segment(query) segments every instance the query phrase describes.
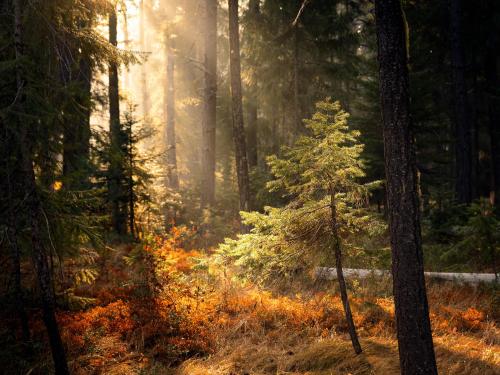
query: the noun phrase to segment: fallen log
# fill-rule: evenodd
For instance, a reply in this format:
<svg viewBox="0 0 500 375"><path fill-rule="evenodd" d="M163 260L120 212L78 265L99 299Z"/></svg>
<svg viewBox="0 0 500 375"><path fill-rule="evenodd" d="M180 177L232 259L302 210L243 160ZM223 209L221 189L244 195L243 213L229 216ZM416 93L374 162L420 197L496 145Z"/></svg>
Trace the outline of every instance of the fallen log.
<svg viewBox="0 0 500 375"><path fill-rule="evenodd" d="M494 273L465 273L443 272L425 272L425 276L429 278L452 281L463 283L475 284L482 283L494 283L497 279ZM344 268L343 271L346 278L357 278L361 279L373 276L378 277L387 276L391 277L391 272L388 270L372 269L374 270L366 269L362 269ZM320 279L333 280L337 278L335 268L323 267L317 267L315 273L316 277Z"/></svg>

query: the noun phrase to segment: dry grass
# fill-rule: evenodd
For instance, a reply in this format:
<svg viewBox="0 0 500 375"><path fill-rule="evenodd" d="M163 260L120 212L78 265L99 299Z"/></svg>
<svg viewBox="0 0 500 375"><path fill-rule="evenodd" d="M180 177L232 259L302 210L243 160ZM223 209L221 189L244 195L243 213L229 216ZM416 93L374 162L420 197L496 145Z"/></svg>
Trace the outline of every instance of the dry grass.
<svg viewBox="0 0 500 375"><path fill-rule="evenodd" d="M349 374L354 375L376 374L387 375L400 373L395 336L393 300L388 294L387 284L365 282L351 290L354 316L364 351L360 356L354 355L347 333L340 300L332 284L320 290L303 291L300 295L280 295L245 286L213 273L209 276L206 270L194 271L185 252L172 250L165 248L156 249L165 265L166 278L159 277L164 289L155 296L146 296L130 285L130 280L137 279L137 270L124 263L122 256L115 256L104 266L108 274L85 292L97 298L98 305L85 311L63 313L59 315L64 340L68 347L72 370L76 374L121 374L210 375L276 375L280 374L313 375ZM496 290L440 283L430 285L428 292L437 358L440 374L459 375L500 375L500 341L498 297ZM193 257L200 254L192 251Z"/></svg>
<svg viewBox="0 0 500 375"><path fill-rule="evenodd" d="M393 339L374 337L361 339L364 352L358 356L354 354L348 337L338 337L313 341L309 340L287 345L282 342L270 342L266 339L256 342L236 340L233 345L222 349L214 357L189 359L174 373L178 375L273 375L283 374L306 375L360 375L377 374L384 375L399 374L399 366L397 350L397 342ZM499 352L497 347L484 348L478 341L466 336L449 335L445 337L435 337L436 355L440 374L449 375L461 374L474 375L495 375L500 373ZM284 342L288 339L283 337Z"/></svg>

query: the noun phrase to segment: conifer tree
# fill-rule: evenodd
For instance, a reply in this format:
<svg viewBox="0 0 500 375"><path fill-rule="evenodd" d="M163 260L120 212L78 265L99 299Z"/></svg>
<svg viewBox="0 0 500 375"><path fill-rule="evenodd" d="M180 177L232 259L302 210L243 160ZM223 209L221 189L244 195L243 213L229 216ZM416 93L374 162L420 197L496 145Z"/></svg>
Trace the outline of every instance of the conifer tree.
<svg viewBox="0 0 500 375"><path fill-rule="evenodd" d="M367 199L369 190L378 183L365 184L360 181L365 176L363 163L360 157L364 147L358 140L360 132L349 128L347 121L349 115L341 109L340 104L329 99L316 104L317 111L310 119L303 121L310 135L301 137L291 146L282 148L282 157L272 156L267 159L274 179L268 183L268 189L282 193L289 202L284 208L267 208L264 214L254 212L243 213L244 223L252 228L251 233L243 235L237 240L228 240L220 249L221 254L238 259L237 263L253 276L272 274L280 278L289 273L286 268L294 269L301 265L307 264L307 257L319 258L326 254L335 259L337 275L340 287L341 297L354 351L358 354L362 352L353 320L342 269L342 250L351 247L354 234L363 231L377 231L380 227L363 206ZM292 258L294 264L287 266ZM281 271L276 275L277 268Z"/></svg>
<svg viewBox="0 0 500 375"><path fill-rule="evenodd" d="M367 193L367 187L357 181L364 176L363 165L359 158L364 146L358 142L359 132L348 128L347 122L348 114L340 109L340 103L327 100L316 104L317 111L310 120L305 120L306 127L311 132L311 136L303 136L291 147L283 151L283 160L272 156L268 161L275 179L270 184L271 188L285 189L292 197L291 207L301 206L308 202L320 203L329 210L331 238L331 248L335 258L337 277L339 282L342 302L354 351L358 354L362 352L353 320L342 269L342 242L340 234L341 220L338 213L338 206L354 206L363 200Z"/></svg>

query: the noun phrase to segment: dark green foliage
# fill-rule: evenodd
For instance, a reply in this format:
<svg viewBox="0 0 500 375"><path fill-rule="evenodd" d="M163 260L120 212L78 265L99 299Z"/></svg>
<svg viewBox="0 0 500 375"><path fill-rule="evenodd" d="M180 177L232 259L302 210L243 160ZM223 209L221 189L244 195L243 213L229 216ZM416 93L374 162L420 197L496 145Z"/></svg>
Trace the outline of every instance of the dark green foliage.
<svg viewBox="0 0 500 375"><path fill-rule="evenodd" d="M498 272L497 264L500 250L499 245L500 222L491 203L485 199L473 202L469 207L462 205L453 205L441 210L432 211L426 223L424 234L427 244L424 248L429 269L457 271L470 271L487 270L491 272Z"/></svg>

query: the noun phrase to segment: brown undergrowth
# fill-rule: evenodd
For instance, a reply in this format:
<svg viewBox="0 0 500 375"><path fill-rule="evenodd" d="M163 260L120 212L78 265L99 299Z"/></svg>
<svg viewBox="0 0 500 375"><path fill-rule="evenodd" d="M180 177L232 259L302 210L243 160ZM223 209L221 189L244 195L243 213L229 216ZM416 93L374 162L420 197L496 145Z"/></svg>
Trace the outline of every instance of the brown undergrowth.
<svg viewBox="0 0 500 375"><path fill-rule="evenodd" d="M229 270L211 265L201 252L183 250L183 231L166 238L154 238L138 250L123 246L102 262L101 276L93 285L80 288L79 293L95 298L95 304L83 310L60 312L58 316L74 374L142 374L213 375L299 374L303 375L350 374L398 374L398 362L393 307L393 301L388 292L387 283L379 280L365 280L352 286L352 308L364 351L362 355L355 356L350 345L340 299L333 283L299 293L277 294L231 279ZM441 374L472 374L491 375L500 373L500 338L498 326L498 296L493 288L440 284L430 284L428 290L437 359ZM205 258L206 266L199 269L199 258Z"/></svg>

